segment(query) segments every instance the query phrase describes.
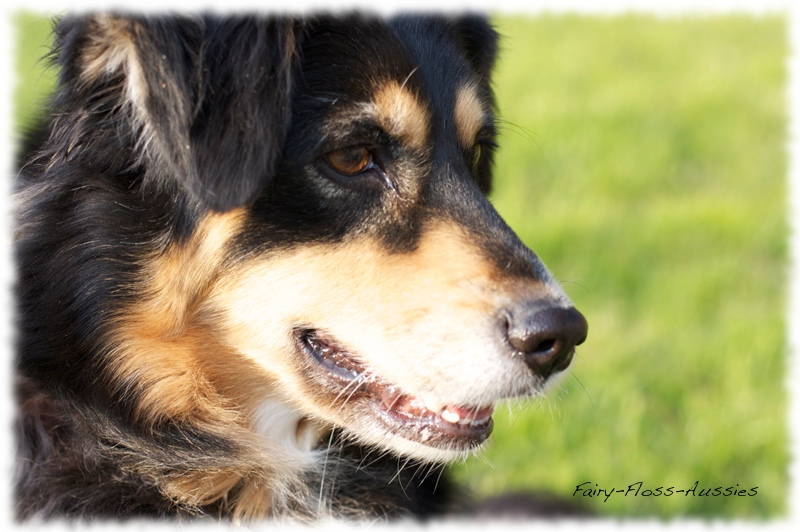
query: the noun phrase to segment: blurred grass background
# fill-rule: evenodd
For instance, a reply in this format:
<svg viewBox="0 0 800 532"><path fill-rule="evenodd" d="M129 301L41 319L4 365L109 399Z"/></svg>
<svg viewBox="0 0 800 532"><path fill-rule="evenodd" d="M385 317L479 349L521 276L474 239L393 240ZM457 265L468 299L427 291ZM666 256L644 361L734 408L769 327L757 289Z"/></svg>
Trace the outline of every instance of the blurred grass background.
<svg viewBox="0 0 800 532"><path fill-rule="evenodd" d="M589 339L578 351L571 376L547 398L499 411L495 436L484 458L454 468L462 479L484 494L526 489L545 489L572 498L576 485L589 480L589 487L622 489L641 480L645 488L670 487L758 486L757 497L647 497L573 498L606 515L768 517L787 512L789 454L788 449L786 370L786 321L788 285L787 26L786 18L738 16L663 18L649 16L588 17L584 16L497 17L497 28L505 38L495 84L504 129L492 198L499 212L545 262L589 321Z"/></svg>
<svg viewBox="0 0 800 532"><path fill-rule="evenodd" d="M504 40L495 82L503 128L492 201L509 223L546 263L590 321L589 340L580 347L570 375L548 397L499 408L494 433L484 456L450 467L459 479L481 495L530 490L553 492L608 516L767 518L785 515L788 509L788 393L785 386L788 272L787 93L788 23L786 17L730 15L661 18L635 14L614 17L562 15L493 18ZM48 21L22 12L16 17L19 79L14 118L19 130L31 119L53 80L36 61L47 51ZM586 498L573 496L577 484L616 490L641 481L644 488L690 489L699 480L699 488L759 487L754 497L695 496Z"/></svg>
<svg viewBox="0 0 800 532"><path fill-rule="evenodd" d="M43 58L49 53L51 44L51 23L48 17L26 12L18 12L13 18L13 26L16 32L15 39L16 43L15 56L16 61L17 81L14 91L13 120L15 131L20 132L41 114L47 94L51 91L55 81L56 70L48 67L48 60Z"/></svg>

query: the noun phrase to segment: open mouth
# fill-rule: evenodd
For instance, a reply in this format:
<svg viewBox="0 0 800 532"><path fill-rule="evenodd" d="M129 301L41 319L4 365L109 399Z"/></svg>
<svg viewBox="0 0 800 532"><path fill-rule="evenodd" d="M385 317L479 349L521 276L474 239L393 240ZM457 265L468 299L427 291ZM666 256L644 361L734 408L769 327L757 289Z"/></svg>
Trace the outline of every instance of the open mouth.
<svg viewBox="0 0 800 532"><path fill-rule="evenodd" d="M325 374L329 382L341 389L340 397L342 401L367 400L379 421L392 433L409 440L429 446L454 450L465 450L476 447L488 438L493 428L492 414L494 410L494 405L463 406L447 404L405 393L373 372L327 334L315 329L299 329L294 332L297 345Z"/></svg>

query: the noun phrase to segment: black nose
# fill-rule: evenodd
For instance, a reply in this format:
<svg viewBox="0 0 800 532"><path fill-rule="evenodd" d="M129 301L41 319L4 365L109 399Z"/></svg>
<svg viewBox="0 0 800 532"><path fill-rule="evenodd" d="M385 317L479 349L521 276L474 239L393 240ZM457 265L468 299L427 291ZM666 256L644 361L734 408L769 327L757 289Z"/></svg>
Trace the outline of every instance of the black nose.
<svg viewBox="0 0 800 532"><path fill-rule="evenodd" d="M565 370L571 361L575 346L584 342L587 336L588 326L584 316L573 307L565 308L539 302L529 302L517 306L506 316L507 324L507 338L512 347L521 352L527 365L537 374L546 378L554 372Z"/></svg>

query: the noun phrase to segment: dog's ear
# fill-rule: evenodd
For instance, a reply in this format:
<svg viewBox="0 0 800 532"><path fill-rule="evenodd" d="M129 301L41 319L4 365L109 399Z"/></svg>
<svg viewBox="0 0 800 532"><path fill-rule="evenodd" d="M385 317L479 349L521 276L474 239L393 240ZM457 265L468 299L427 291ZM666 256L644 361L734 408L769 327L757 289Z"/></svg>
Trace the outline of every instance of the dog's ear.
<svg viewBox="0 0 800 532"><path fill-rule="evenodd" d="M292 71L296 50L297 24L286 17L138 17L107 14L65 19L57 30L63 86L82 93L71 101L84 102L97 124L115 123L117 138L126 138L136 162L144 165L147 179L160 183L176 180L197 200L210 209L224 211L252 202L262 192L275 172L290 120Z"/></svg>
<svg viewBox="0 0 800 532"><path fill-rule="evenodd" d="M469 14L458 17L453 21L456 39L475 72L480 77L482 82L488 85L498 52L498 34L485 17Z"/></svg>

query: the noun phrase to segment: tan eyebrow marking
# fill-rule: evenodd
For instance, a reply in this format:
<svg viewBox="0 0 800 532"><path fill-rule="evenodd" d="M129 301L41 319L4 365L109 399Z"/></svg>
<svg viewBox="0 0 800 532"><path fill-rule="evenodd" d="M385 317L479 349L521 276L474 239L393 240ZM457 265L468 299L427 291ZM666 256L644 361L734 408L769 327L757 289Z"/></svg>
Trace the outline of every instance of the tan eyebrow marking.
<svg viewBox="0 0 800 532"><path fill-rule="evenodd" d="M427 146L430 126L430 115L426 105L409 90L395 80L391 80L380 85L375 93L373 101L375 113L381 126L386 132L399 138L411 146L421 150Z"/></svg>
<svg viewBox="0 0 800 532"><path fill-rule="evenodd" d="M459 140L464 147L472 147L475 142L478 133L485 122L487 112L484 105L479 96L477 86L472 83L468 83L459 88L456 97L454 111L456 128Z"/></svg>

